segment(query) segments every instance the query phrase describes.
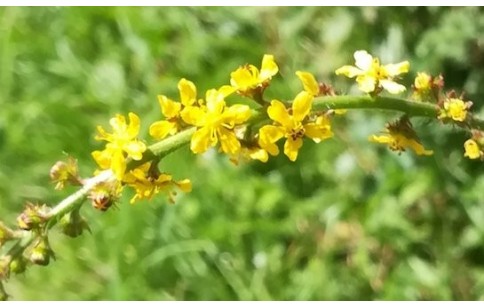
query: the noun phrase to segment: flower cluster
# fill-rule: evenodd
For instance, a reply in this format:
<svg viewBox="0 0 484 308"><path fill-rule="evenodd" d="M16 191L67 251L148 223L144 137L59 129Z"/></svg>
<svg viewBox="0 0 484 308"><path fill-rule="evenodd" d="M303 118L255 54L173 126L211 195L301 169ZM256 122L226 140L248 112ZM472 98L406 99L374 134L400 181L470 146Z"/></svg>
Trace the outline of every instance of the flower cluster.
<svg viewBox="0 0 484 308"><path fill-rule="evenodd" d="M188 143L193 154L201 154L213 148L228 156L233 163L237 164L242 160L257 160L264 163L282 152L291 161L296 161L306 138L318 143L333 137L332 116L345 114L348 108L376 108L396 110L404 113L395 121L389 122L381 133L368 136L369 141L387 145L390 150L400 153L410 149L418 155L431 156L434 151L424 148L410 121L410 116L424 116L436 119L443 124L451 124L471 132L471 137L464 142L464 158L484 161L484 123L473 116L470 110L472 103L452 92L443 93L444 81L442 76L432 76L424 72L418 72L412 86L413 92L408 99L379 96L384 90L392 94L403 94L407 88L398 79L401 74L408 73L410 66L408 61L391 64L381 64L379 59L362 50L354 52L355 66L345 65L335 71L336 75L342 75L356 79L357 86L366 95L358 97L339 96L330 84L318 82L314 75L305 71L296 71L296 75L303 87L289 102L278 98L265 99L265 92L280 70L273 55L264 55L260 69L252 64L246 64L237 68L231 73L227 83L219 87L206 90L203 97L198 96L197 87L193 82L183 78L178 82L179 99L172 99L164 95L157 96L162 117L149 125L149 135L157 142L150 146L139 136L141 124L140 117L131 111L127 117L118 113L108 122L112 128L108 131L98 125L95 139L105 142L104 148L91 153L100 170L96 170L94 178L81 178L76 159L69 157L65 162L59 161L50 169L50 176L57 190L69 185L82 186L80 190L54 207L45 204L27 203L24 210L17 218L17 230L12 230L0 221L0 247L10 241L18 240L11 250L15 252L0 257L0 300L7 297L2 283L10 274L23 272L27 264L47 265L54 256L47 233L52 225L59 223L64 234L74 238L89 230L87 222L80 214L81 201L88 199L96 210L106 211L114 206L126 188L132 189L131 204L143 199L150 200L159 193L165 193L172 204L178 191L189 192L193 188L190 179L175 180L172 175L159 170L164 155ZM256 109L237 99L250 99L257 103ZM23 234L29 234L30 238L26 241Z"/></svg>

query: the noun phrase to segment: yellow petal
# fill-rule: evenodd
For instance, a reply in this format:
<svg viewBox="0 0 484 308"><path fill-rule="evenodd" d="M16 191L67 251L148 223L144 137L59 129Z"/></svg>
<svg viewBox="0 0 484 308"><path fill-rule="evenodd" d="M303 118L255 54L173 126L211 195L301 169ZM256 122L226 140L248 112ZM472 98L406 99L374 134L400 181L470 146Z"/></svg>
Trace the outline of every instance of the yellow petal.
<svg viewBox="0 0 484 308"><path fill-rule="evenodd" d="M111 165L111 161L112 153L108 151L104 150L105 151L93 151L91 154L93 158L98 165L101 169L109 169Z"/></svg>
<svg viewBox="0 0 484 308"><path fill-rule="evenodd" d="M196 88L194 84L194 83L184 78L183 78L179 81L178 85L179 93L180 93L181 103L186 106L190 106L194 104L196 101Z"/></svg>
<svg viewBox="0 0 484 308"><path fill-rule="evenodd" d="M117 151L113 153L111 164L111 169L115 175L118 180L120 180L123 178L126 168L126 161L124 156L121 151Z"/></svg>
<svg viewBox="0 0 484 308"><path fill-rule="evenodd" d="M384 135L376 136L378 135L373 135L369 137L369 141L378 143L387 144L391 144L395 139L389 135Z"/></svg>
<svg viewBox="0 0 484 308"><path fill-rule="evenodd" d="M146 146L143 142L139 141L132 141L125 144L124 143L123 149L128 155L130 157L134 159L135 160L140 160L142 157L142 153L146 150Z"/></svg>
<svg viewBox="0 0 484 308"><path fill-rule="evenodd" d="M222 113L225 106L224 96L223 93L215 89L211 89L206 92L206 102L207 110L209 113L220 114Z"/></svg>
<svg viewBox="0 0 484 308"><path fill-rule="evenodd" d="M206 112L201 108L199 107L186 107L182 110L181 115L181 117L184 122L188 124L200 127L205 125Z"/></svg>
<svg viewBox="0 0 484 308"><path fill-rule="evenodd" d="M292 138L288 138L285 143L284 146L284 152L287 157L292 161L295 161L297 158L299 149L300 149L303 144L303 142L302 138L298 138L294 140Z"/></svg>
<svg viewBox="0 0 484 308"><path fill-rule="evenodd" d="M358 88L362 91L366 93L370 93L374 91L375 89L376 84L377 80L373 77L366 75L359 75L356 80L358 84Z"/></svg>
<svg viewBox="0 0 484 308"><path fill-rule="evenodd" d="M298 76L302 83L305 91L309 92L310 94L314 96L318 96L319 94L319 85L315 78L311 73L307 72L300 71L296 71L296 75Z"/></svg>
<svg viewBox="0 0 484 308"><path fill-rule="evenodd" d="M237 70L231 73L231 79L230 81L231 85L241 91L245 91L252 87L255 87L258 83L259 70L255 66L251 65L247 65L238 68Z"/></svg>
<svg viewBox="0 0 484 308"><path fill-rule="evenodd" d="M191 150L196 154L205 152L211 144L211 140L212 130L205 127L203 127L195 132L192 137L191 142Z"/></svg>
<svg viewBox="0 0 484 308"><path fill-rule="evenodd" d="M326 139L333 137L333 133L331 130L331 126L329 125L319 124L313 123L309 123L304 126L305 130L305 135L310 138L314 140L317 144L318 143L323 140Z"/></svg>
<svg viewBox="0 0 484 308"><path fill-rule="evenodd" d="M258 160L265 163L266 162L268 161L268 153L266 150L259 148L252 148L248 149L249 153L249 157L254 160Z"/></svg>
<svg viewBox="0 0 484 308"><path fill-rule="evenodd" d="M220 142L222 152L229 154L235 154L239 152L240 150L240 143L233 132L233 131L227 129L223 127L220 127L217 131L218 135L218 139Z"/></svg>
<svg viewBox="0 0 484 308"><path fill-rule="evenodd" d="M369 53L364 50L359 50L354 53L355 65L360 69L364 71L369 71L373 64L373 58Z"/></svg>
<svg viewBox="0 0 484 308"><path fill-rule="evenodd" d="M270 118L275 121L286 127L290 127L292 125L292 121L286 109L285 105L281 102L277 100L272 100L271 104L272 105L268 107L267 112Z"/></svg>
<svg viewBox="0 0 484 308"><path fill-rule="evenodd" d="M411 139L409 139L407 144L409 148L410 148L415 151L416 154L418 155L422 155L429 156L433 154L433 151L431 150L427 150L423 147L424 146L415 140Z"/></svg>
<svg viewBox="0 0 484 308"><path fill-rule="evenodd" d="M409 71L409 67L410 65L408 61L404 61L396 64L389 64L384 66L384 68L388 74L389 76L393 77L399 75L403 73L407 73Z"/></svg>
<svg viewBox="0 0 484 308"><path fill-rule="evenodd" d="M181 104L173 101L162 95L158 95L158 101L160 105L160 107L165 118L169 119L178 116L179 113L181 109Z"/></svg>
<svg viewBox="0 0 484 308"><path fill-rule="evenodd" d="M192 184L190 180L189 179L185 179L183 180L182 180L175 182L178 187L179 187L181 191L186 192L186 193L191 191L192 189Z"/></svg>
<svg viewBox="0 0 484 308"><path fill-rule="evenodd" d="M311 94L305 91L301 91L296 97L293 102L292 108L293 110L293 117L295 121L300 122L308 115L312 107L313 97Z"/></svg>
<svg viewBox="0 0 484 308"><path fill-rule="evenodd" d="M223 115L224 115L225 121L231 123L231 127L234 124L239 124L243 123L249 119L251 115L251 110L249 106L240 104L235 104L226 109Z"/></svg>
<svg viewBox="0 0 484 308"><path fill-rule="evenodd" d="M270 80L272 77L278 73L278 67L275 61L274 62L274 57L273 55L269 55L265 54L263 58L259 77L259 80L262 81Z"/></svg>
<svg viewBox="0 0 484 308"><path fill-rule="evenodd" d="M139 132L140 128L140 118L134 113L130 112L129 115L129 125L127 131L129 138L130 139L136 138Z"/></svg>
<svg viewBox="0 0 484 308"><path fill-rule="evenodd" d="M169 133L172 133L176 132L176 123L167 121L157 121L152 124L149 129L149 133L153 138L158 139L162 139L166 137Z"/></svg>
<svg viewBox="0 0 484 308"><path fill-rule="evenodd" d="M278 155L279 151L278 147L275 143L284 136L284 132L283 128L276 126L270 125L266 125L259 129L259 145L273 156Z"/></svg>
<svg viewBox="0 0 484 308"><path fill-rule="evenodd" d="M472 159L476 159L480 158L481 154L481 152L479 148L479 146L476 141L472 139L468 139L464 144L465 152L464 156L469 158Z"/></svg>
<svg viewBox="0 0 484 308"><path fill-rule="evenodd" d="M126 126L126 121L125 117L119 114L116 114L115 117L111 118L109 123L113 129L113 132L121 132L125 130L127 125Z"/></svg>
<svg viewBox="0 0 484 308"><path fill-rule="evenodd" d="M219 87L218 92L220 93L225 97L229 96L230 95L236 91L236 88L231 86L226 85Z"/></svg>
<svg viewBox="0 0 484 308"><path fill-rule="evenodd" d="M430 90L431 86L431 76L425 73L419 72L416 77L414 83L415 88L419 91L425 91Z"/></svg>
<svg viewBox="0 0 484 308"><path fill-rule="evenodd" d="M356 76L358 76L364 73L363 71L353 66L346 65L342 67L341 67L335 71L335 74L338 75L342 75L352 78Z"/></svg>
<svg viewBox="0 0 484 308"><path fill-rule="evenodd" d="M380 80L380 85L391 94L398 94L403 92L406 90L405 86L399 84L393 81L387 80Z"/></svg>

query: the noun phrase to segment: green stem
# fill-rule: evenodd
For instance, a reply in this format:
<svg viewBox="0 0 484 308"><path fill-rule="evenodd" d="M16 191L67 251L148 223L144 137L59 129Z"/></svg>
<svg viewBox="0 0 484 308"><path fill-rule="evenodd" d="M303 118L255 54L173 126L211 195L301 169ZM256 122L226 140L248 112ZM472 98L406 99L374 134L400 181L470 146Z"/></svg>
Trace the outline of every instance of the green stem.
<svg viewBox="0 0 484 308"><path fill-rule="evenodd" d="M313 104L313 110L320 111L332 109L373 109L390 110L403 112L412 117L425 117L437 119L439 108L435 104L413 101L399 98L385 97L355 96L327 96L315 98ZM85 181L83 187L63 200L51 209L48 216L49 220L48 224L49 228L55 225L62 215L71 211L76 208L79 204L97 184L114 179L114 176L110 170L106 170L95 176ZM160 159L179 148L189 143L192 135L196 131L196 127L192 127L151 145L145 153L140 161L132 161L128 162L127 170L131 170L144 163L155 159ZM21 253L35 238L35 232L24 231L23 235L7 254L15 256ZM267 121L267 117L266 112L254 111L253 115L249 122L250 125L258 125ZM468 123L470 128L474 128L484 130L484 121L476 118L471 118Z"/></svg>

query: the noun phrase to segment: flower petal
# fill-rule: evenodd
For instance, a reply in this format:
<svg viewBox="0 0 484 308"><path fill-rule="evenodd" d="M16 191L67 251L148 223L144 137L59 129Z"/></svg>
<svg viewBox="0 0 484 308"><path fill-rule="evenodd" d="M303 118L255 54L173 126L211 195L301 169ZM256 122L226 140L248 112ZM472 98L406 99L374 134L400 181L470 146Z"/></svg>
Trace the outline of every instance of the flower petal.
<svg viewBox="0 0 484 308"><path fill-rule="evenodd" d="M204 126L205 123L206 113L201 107L185 107L180 114L182 119L185 123L199 127Z"/></svg>
<svg viewBox="0 0 484 308"><path fill-rule="evenodd" d="M163 114L165 118L169 119L178 116L181 109L181 104L173 101L165 96L163 95L159 95L158 97L158 101Z"/></svg>
<svg viewBox="0 0 484 308"><path fill-rule="evenodd" d="M238 139L236 137L233 131L227 129L223 127L220 127L217 131L218 135L218 139L220 142L222 152L229 154L235 154L239 152L240 150L240 143Z"/></svg>
<svg viewBox="0 0 484 308"><path fill-rule="evenodd" d="M293 117L295 121L300 122L308 115L312 107L313 97L311 94L305 91L301 91L296 97L293 102L292 108L293 110Z"/></svg>
<svg viewBox="0 0 484 308"><path fill-rule="evenodd" d="M399 84L393 81L387 80L380 80L380 85L391 94L398 94L403 92L406 90L405 86Z"/></svg>
<svg viewBox="0 0 484 308"><path fill-rule="evenodd" d="M278 155L279 151L278 146L277 148L276 142L284 136L284 130L282 127L270 125L266 125L259 129L259 140L258 142L261 148L265 150L274 156Z"/></svg>
<svg viewBox="0 0 484 308"><path fill-rule="evenodd" d="M175 122L163 121L156 121L151 125L149 129L149 133L153 138L158 139L162 139L166 137L169 133L172 133L176 132L176 124Z"/></svg>
<svg viewBox="0 0 484 308"><path fill-rule="evenodd" d="M265 54L263 58L259 77L259 81L263 82L264 81L270 80L272 77L278 73L278 67L275 61L274 62L274 57L273 55L269 55Z"/></svg>
<svg viewBox="0 0 484 308"><path fill-rule="evenodd" d="M285 143L284 146L284 152L287 157L292 161L295 161L297 158L299 149L300 149L303 144L303 142L302 138L292 139L293 138L288 138Z"/></svg>
<svg viewBox="0 0 484 308"><path fill-rule="evenodd" d="M142 157L142 153L146 150L146 146L143 142L139 141L131 141L123 145L123 150L127 153L129 157L133 158L135 160L140 160Z"/></svg>
<svg viewBox="0 0 484 308"><path fill-rule="evenodd" d="M356 67L348 65L344 65L346 66L341 67L335 71L335 74L338 75L342 75L346 76L350 78L364 74L364 71L363 71Z"/></svg>
<svg viewBox="0 0 484 308"><path fill-rule="evenodd" d="M354 53L355 65L360 69L364 71L369 71L373 64L373 58L367 51L363 50L359 50Z"/></svg>
<svg viewBox="0 0 484 308"><path fill-rule="evenodd" d="M404 61L396 64L392 64L384 65L383 68L387 73L388 75L392 77L405 73L407 73L409 70L410 65L408 61Z"/></svg>
<svg viewBox="0 0 484 308"><path fill-rule="evenodd" d="M197 96L196 89L194 83L184 78L183 78L179 81L178 85L179 93L180 93L181 103L185 106L189 106L193 105L196 101L196 94Z"/></svg>
<svg viewBox="0 0 484 308"><path fill-rule="evenodd" d="M358 84L358 88L362 91L366 93L370 93L375 91L375 88L377 81L374 77L366 75L359 75L356 80Z"/></svg>
<svg viewBox="0 0 484 308"><path fill-rule="evenodd" d="M224 113L223 114L224 118L224 122L229 122L231 127L235 124L239 124L243 123L249 119L251 115L251 110L249 106L240 104L235 104L225 109Z"/></svg>
<svg viewBox="0 0 484 308"><path fill-rule="evenodd" d="M305 130L305 135L310 138L317 143L318 143L323 140L326 139L333 137L333 132L331 131L331 127L328 120L323 116L319 117L316 123L311 123L307 124L304 126ZM319 120L319 119L321 118L325 118L321 120Z"/></svg>
<svg viewBox="0 0 484 308"><path fill-rule="evenodd" d="M318 82L317 82L315 78L311 73L302 71L296 71L296 74L299 78L303 84L304 90L308 92L312 95L314 96L318 96L320 91Z"/></svg>
<svg viewBox="0 0 484 308"><path fill-rule="evenodd" d="M134 113L130 112L128 116L129 116L129 125L127 129L128 138L131 139L136 138L139 132L140 128L140 118Z"/></svg>
<svg viewBox="0 0 484 308"><path fill-rule="evenodd" d="M191 140L191 150L196 154L205 152L211 144L211 140L212 130L208 128L204 127L195 132L192 137Z"/></svg>
<svg viewBox="0 0 484 308"><path fill-rule="evenodd" d="M291 123L292 121L284 104L281 102L277 100L272 100L271 102L271 106L268 107L267 112L270 118L275 121L286 127L289 127L293 125Z"/></svg>

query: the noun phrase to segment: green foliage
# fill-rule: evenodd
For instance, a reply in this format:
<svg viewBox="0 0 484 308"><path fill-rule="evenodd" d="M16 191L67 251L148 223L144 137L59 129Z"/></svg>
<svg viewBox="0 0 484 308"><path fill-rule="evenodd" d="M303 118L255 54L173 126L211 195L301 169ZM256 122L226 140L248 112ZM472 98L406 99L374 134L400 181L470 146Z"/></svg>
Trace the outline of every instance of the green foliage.
<svg viewBox="0 0 484 308"><path fill-rule="evenodd" d="M425 145L436 153L431 157L416 157L411 153L397 155L367 141L367 135L381 131L385 120L395 115L353 110L334 124L337 138L315 145L307 142L295 164L281 156L264 165L256 162L236 167L214 152L195 158L185 147L165 159L161 165L176 176L192 178L194 191L178 198L176 205L169 205L162 195L152 201L130 206L126 195L116 208L103 214L86 205L81 212L88 219L92 233L73 239L60 234L49 241L58 258L47 267L37 267L10 279L5 289L16 299L85 300L235 300L337 300L484 299L484 180L482 163L464 159L462 145L466 137L461 131L425 121L413 121ZM321 81L332 82L345 92L357 91L343 78L336 78L332 72L341 65L352 63L352 53L363 48L387 61L409 59L412 71L406 81L409 85L417 70L443 74L447 83L474 101L474 110L482 113L484 70L484 14L480 8L43 8L9 8L0 9L0 161L0 215L5 222L13 221L26 200L56 203L68 192L55 192L47 177L50 166L67 153L79 159L81 174L88 176L95 168L89 152L102 146L93 140L96 125L105 125L113 114L134 111L141 116L144 131L161 115L155 95L164 94L177 98L176 84L182 76L194 81L200 93L229 81L229 73L243 63L259 65L264 53L273 53L281 69L266 96L291 99L301 87L293 71L300 69L313 72Z"/></svg>

